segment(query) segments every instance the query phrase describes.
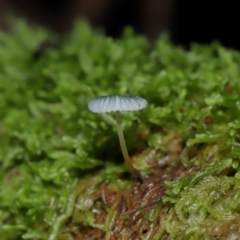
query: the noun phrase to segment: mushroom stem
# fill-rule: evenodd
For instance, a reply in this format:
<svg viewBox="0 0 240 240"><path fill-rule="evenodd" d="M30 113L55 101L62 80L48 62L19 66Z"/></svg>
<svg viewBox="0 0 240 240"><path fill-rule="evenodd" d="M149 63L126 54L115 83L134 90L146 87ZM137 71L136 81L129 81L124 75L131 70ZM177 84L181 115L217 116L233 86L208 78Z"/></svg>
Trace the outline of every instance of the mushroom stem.
<svg viewBox="0 0 240 240"><path fill-rule="evenodd" d="M118 132L119 139L122 152L124 158L126 163L127 167L132 174L136 176L142 181L142 176L139 171L134 168L130 158L128 152L126 145L124 136L121 123L121 116L120 111L116 111L117 128Z"/></svg>

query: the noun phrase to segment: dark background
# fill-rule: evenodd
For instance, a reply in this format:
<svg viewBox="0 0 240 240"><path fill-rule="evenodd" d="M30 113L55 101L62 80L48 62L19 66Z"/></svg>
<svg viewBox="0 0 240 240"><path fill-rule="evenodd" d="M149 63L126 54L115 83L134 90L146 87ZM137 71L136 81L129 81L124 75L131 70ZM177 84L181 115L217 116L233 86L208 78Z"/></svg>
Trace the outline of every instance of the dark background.
<svg viewBox="0 0 240 240"><path fill-rule="evenodd" d="M133 26L136 31L147 36L150 41L154 42L157 38L164 30L168 30L171 34L172 40L176 43L188 46L190 42L209 43L216 39L226 46L240 50L240 36L239 32L240 16L240 0L227 0L229 1L213 0L209 1L203 0L200 1L196 0L122 0L30 0L0 0L0 28L7 30L8 28L5 16L9 13L14 13L19 16L26 18L31 24L35 24L42 25L51 29L60 34L70 31L76 18L83 17L89 20L93 27L102 27L109 36L118 37L121 33L124 26L129 25Z"/></svg>

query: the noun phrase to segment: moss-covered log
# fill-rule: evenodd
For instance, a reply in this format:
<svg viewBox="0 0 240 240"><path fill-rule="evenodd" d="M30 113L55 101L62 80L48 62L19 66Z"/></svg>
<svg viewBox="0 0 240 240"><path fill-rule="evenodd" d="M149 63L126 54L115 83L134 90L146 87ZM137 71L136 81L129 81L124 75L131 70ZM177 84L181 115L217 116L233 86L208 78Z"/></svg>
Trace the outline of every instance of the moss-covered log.
<svg viewBox="0 0 240 240"><path fill-rule="evenodd" d="M98 31L94 31L83 21L77 22L74 29L69 35L59 38L43 29L29 27L24 21L17 19L12 23L12 31L8 33L0 32L0 215L0 240L31 239L38 240L123 239L240 239L240 195L240 53L224 48L217 43L207 46L192 45L189 51L174 45L164 35L153 47L143 36L137 36L127 27L120 39L111 39ZM141 112L123 114L122 119L127 144L133 164L144 175L144 182L140 183L129 175L123 161L119 145L114 115L92 114L87 108L88 101L95 97L109 94L130 95L138 95L144 97L149 103L148 107Z"/></svg>

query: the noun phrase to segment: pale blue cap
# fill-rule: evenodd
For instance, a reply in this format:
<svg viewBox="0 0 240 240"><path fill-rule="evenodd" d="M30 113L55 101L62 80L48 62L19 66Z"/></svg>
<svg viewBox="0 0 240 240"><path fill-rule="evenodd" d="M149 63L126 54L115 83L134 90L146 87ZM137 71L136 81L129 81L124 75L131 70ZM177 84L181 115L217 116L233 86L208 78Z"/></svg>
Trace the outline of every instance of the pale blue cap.
<svg viewBox="0 0 240 240"><path fill-rule="evenodd" d="M146 107L148 102L144 99L138 96L125 96L115 95L111 95L109 96L104 96L96 98L92 100L88 103L88 107L90 111L97 113L113 112L118 111L137 111L142 109Z"/></svg>

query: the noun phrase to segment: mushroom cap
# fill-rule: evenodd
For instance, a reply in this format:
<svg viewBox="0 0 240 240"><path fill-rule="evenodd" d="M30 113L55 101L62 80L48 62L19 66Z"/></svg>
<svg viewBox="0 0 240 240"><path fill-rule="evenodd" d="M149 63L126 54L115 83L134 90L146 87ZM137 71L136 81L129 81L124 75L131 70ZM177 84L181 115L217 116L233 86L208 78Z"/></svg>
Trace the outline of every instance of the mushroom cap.
<svg viewBox="0 0 240 240"><path fill-rule="evenodd" d="M137 111L142 109L146 107L148 102L144 99L138 96L125 96L115 95L111 95L109 96L104 96L96 98L92 100L88 103L88 107L90 111L97 113L113 112L118 111Z"/></svg>

